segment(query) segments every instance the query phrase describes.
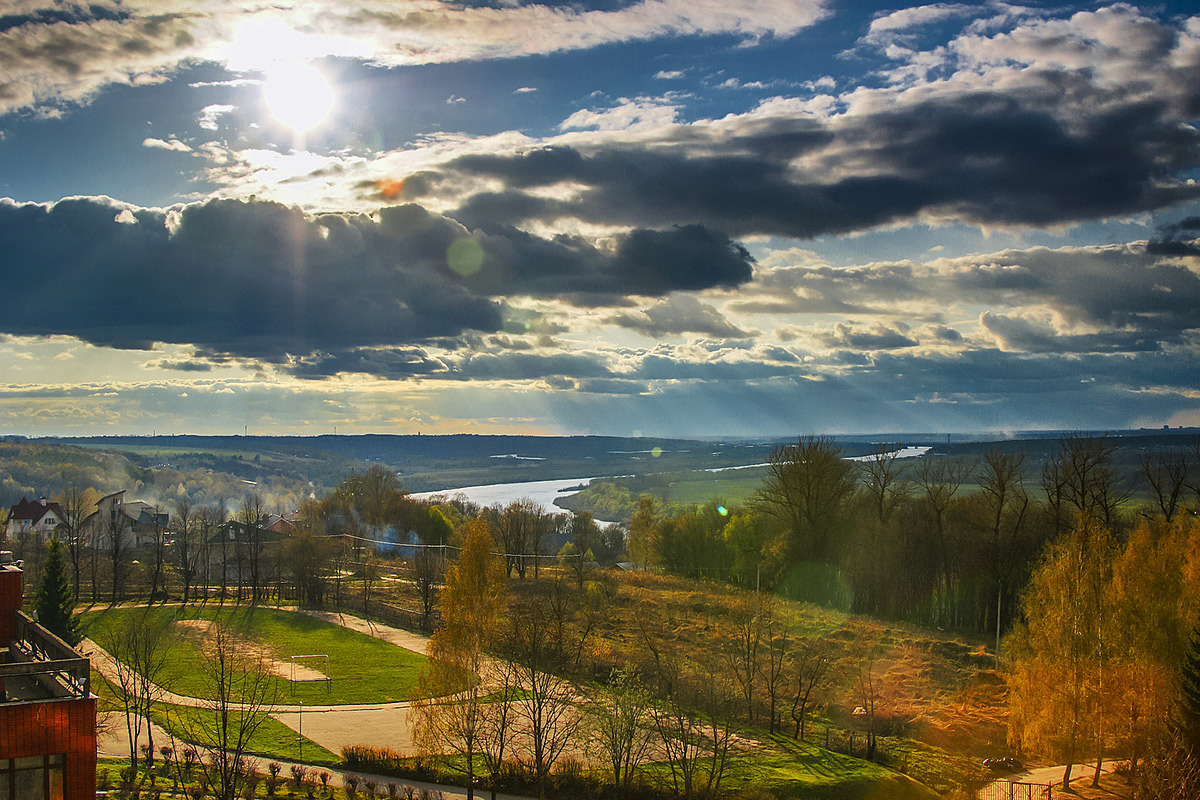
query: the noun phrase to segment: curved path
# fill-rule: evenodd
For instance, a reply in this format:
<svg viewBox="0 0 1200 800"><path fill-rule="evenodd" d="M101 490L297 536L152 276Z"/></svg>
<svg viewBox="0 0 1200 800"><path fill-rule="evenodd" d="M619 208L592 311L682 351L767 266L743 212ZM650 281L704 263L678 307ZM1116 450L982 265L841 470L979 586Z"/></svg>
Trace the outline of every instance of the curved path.
<svg viewBox="0 0 1200 800"><path fill-rule="evenodd" d="M302 718L304 737L337 754L345 745L360 744L408 752L413 750L408 715L409 701L391 703L309 706L278 704L271 709L270 716L299 733ZM373 637L424 655L429 637L339 612L315 611L289 607L280 609L306 614ZM98 754L104 757L129 758L129 746L122 714L112 711L98 738ZM344 776L351 773L375 779L379 786L385 787L389 781L442 792L446 800L460 800L467 797L465 788L425 783L315 765L314 770L330 772L333 784L340 785ZM93 666L109 680L116 681L116 665L111 656L93 641L85 639L79 649L91 658ZM204 707L208 701L171 692L162 687L155 687L159 700L165 703L194 707ZM172 737L158 726L154 726L154 740L157 744L173 741ZM261 761L273 760L284 766L283 776L288 778L292 761L254 757ZM527 800L516 796L498 794L500 800ZM477 798L491 795L476 791Z"/></svg>
<svg viewBox="0 0 1200 800"><path fill-rule="evenodd" d="M304 736L336 754L342 747L354 744L388 748L402 752L411 752L413 748L409 723L409 701L387 703L324 705L275 704L269 715L298 732L303 725ZM325 620L424 655L429 639L425 636L338 612L312 611L294 608L283 608ZM110 655L90 639L85 639L79 649L91 659L94 667L109 680L117 681L116 664ZM209 701L172 692L162 687L155 687L159 700L165 703L194 707L205 707Z"/></svg>
<svg viewBox="0 0 1200 800"><path fill-rule="evenodd" d="M385 788L389 782L442 792L444 800L466 800L467 794L464 787L435 784L319 765L305 764L315 775L323 771L331 774L330 786L344 786L343 780L346 775L352 774L375 780L379 787ZM114 758L127 759L129 755L128 743L124 729L123 715L119 712L108 712L107 729L101 732L98 738L98 755L102 758ZM282 759L270 759L251 755L253 761L258 762L256 768L260 772L265 772L265 763L273 761L284 767L281 776L286 779L290 777L290 767L301 762ZM174 742L171 735L154 725L154 740L157 745ZM497 800L533 800L526 797L497 793ZM490 792L476 790L475 799L480 800L490 799Z"/></svg>

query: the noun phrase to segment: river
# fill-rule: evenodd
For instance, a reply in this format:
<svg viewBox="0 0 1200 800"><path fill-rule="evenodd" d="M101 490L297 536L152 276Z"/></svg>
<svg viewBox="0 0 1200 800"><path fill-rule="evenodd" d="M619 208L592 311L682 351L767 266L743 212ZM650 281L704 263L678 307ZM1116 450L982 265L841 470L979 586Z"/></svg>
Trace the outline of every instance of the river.
<svg viewBox="0 0 1200 800"><path fill-rule="evenodd" d="M553 504L554 498L570 496L600 477L575 478L480 485L413 494L414 498L423 499L438 495L453 496L463 494L469 501L484 507L497 505L505 506L516 500L528 498L544 509L554 513L562 513L562 509ZM910 446L894 452L897 458L915 458L921 456L931 448ZM768 464L753 464L749 465L706 469L710 473L764 467ZM864 461L872 456L862 456L846 459L852 461ZM603 526L611 523L596 519L597 524ZM576 491L563 491L571 489Z"/></svg>
<svg viewBox="0 0 1200 800"><path fill-rule="evenodd" d="M595 477L519 482L472 486L428 492L417 493L412 496L421 500L436 495L454 496L463 494L469 501L484 507L497 505L505 506L516 500L528 498L544 509L554 513L562 513L563 509L553 505L554 498L575 494L578 489L589 484ZM597 524L603 526L611 523L596 520ZM576 491L562 491L566 489L575 489Z"/></svg>

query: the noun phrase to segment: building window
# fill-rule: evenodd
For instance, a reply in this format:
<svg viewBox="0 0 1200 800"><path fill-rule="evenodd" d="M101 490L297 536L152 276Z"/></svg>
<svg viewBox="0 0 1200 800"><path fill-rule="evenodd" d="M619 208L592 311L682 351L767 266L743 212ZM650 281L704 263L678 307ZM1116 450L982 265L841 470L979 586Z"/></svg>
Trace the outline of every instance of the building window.
<svg viewBox="0 0 1200 800"><path fill-rule="evenodd" d="M0 800L63 800L64 755L48 755L13 759L0 759Z"/></svg>

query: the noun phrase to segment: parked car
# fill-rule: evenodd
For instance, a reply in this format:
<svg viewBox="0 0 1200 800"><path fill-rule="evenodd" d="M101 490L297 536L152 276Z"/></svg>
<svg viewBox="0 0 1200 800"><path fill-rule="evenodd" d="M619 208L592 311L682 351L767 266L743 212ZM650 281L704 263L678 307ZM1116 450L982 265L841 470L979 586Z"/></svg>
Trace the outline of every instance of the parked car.
<svg viewBox="0 0 1200 800"><path fill-rule="evenodd" d="M992 757L984 759L983 763L984 767L996 771L1006 771L1012 773L1023 771L1023 766L1021 762L1012 757L1004 756L1006 757Z"/></svg>

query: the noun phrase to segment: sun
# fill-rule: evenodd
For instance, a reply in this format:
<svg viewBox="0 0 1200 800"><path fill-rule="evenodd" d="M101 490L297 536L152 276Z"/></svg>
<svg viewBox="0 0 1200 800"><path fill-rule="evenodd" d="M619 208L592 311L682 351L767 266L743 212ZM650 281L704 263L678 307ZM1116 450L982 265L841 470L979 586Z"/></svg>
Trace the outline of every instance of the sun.
<svg viewBox="0 0 1200 800"><path fill-rule="evenodd" d="M322 122L332 110L334 105L334 92L325 78L317 69L307 64L295 63L285 63L274 66L267 72L263 85L263 95L273 116L296 132L303 132Z"/></svg>

